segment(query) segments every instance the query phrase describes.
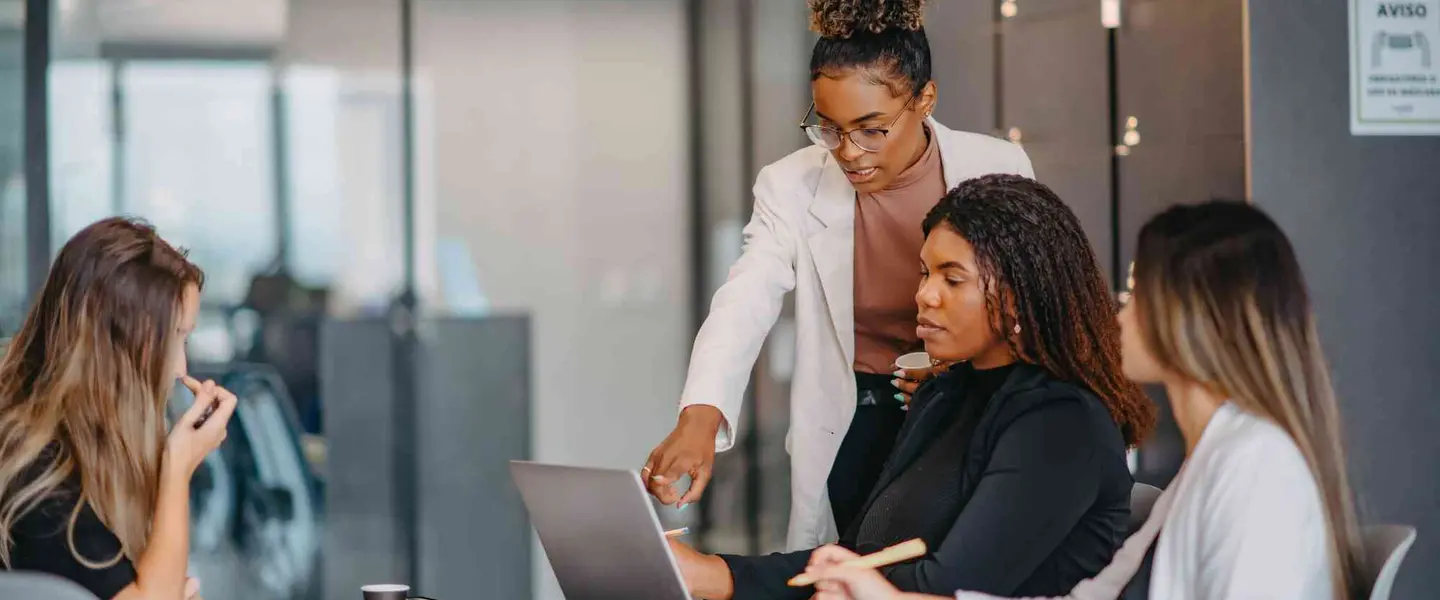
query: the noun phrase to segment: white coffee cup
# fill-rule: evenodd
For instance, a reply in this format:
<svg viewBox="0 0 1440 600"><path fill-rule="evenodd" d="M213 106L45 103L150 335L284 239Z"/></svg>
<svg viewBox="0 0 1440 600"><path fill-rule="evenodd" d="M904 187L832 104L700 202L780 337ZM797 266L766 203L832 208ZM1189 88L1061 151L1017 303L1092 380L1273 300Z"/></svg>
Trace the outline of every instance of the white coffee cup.
<svg viewBox="0 0 1440 600"><path fill-rule="evenodd" d="M903 355L895 360L895 366L904 370L916 370L932 368L934 365L928 353L923 352L915 352Z"/></svg>
<svg viewBox="0 0 1440 600"><path fill-rule="evenodd" d="M399 584L374 584L361 587L364 600L406 600L409 595L410 589L409 585Z"/></svg>

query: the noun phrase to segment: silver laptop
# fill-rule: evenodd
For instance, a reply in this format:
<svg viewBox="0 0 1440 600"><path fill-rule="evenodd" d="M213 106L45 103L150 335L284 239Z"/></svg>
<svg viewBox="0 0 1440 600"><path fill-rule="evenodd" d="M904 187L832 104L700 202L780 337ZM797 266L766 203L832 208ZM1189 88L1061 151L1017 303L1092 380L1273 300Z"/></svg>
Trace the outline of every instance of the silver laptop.
<svg viewBox="0 0 1440 600"><path fill-rule="evenodd" d="M566 600L690 600L654 509L636 471L572 467L511 460L511 472Z"/></svg>

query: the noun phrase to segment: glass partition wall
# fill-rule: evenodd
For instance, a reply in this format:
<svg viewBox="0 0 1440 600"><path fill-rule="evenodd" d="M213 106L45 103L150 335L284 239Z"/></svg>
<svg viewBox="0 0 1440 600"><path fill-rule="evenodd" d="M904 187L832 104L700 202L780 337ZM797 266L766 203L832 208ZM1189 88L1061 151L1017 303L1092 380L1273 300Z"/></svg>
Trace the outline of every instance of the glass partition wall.
<svg viewBox="0 0 1440 600"><path fill-rule="evenodd" d="M551 462L637 469L673 424L689 349L723 265L737 252L755 170L803 143L790 121L805 108L804 8L693 0L249 0L29 0L0 3L0 118L12 124L0 140L0 337L13 331L54 252L80 228L105 216L128 215L149 221L207 271L200 324L188 348L193 368L245 392L226 447L210 459L194 490L193 567L211 598L352 598L359 583L324 577L325 566L364 560L370 548L332 544L327 529L404 531L396 552L412 556L396 578L424 579L415 558L433 534L419 529L413 492L390 480L377 492L413 509L376 515L358 513L325 490L336 457L327 444L326 411L343 410L349 398L328 394L323 366L337 350L321 343L335 323L379 319L393 334L372 349L379 355L432 344L421 319L526 316L530 322L528 383L530 458ZM786 341L783 323L756 376L754 437L724 457L705 509L682 514L658 506L665 523L690 526L703 547L720 550L774 549L783 542L788 503ZM415 380L426 365L397 359L375 375L403 401L433 384ZM418 424L404 420L377 425L409 433L395 437L394 460L413 460ZM537 546L532 597L560 597ZM745 84L720 94L697 94L724 86L724 70L743 65ZM457 456L446 464L413 467L464 474L467 460ZM725 4L742 11L726 22L701 18ZM514 493L504 477L492 482L497 493ZM27 186L27 174L40 173L41 187ZM177 391L175 410L183 409L189 395Z"/></svg>

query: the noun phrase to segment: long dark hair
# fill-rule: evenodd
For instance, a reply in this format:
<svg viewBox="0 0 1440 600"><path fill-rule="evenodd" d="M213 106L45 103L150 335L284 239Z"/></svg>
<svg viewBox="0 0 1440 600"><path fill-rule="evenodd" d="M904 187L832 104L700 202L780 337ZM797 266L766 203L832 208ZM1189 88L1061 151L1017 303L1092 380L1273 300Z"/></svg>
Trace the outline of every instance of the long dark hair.
<svg viewBox="0 0 1440 600"><path fill-rule="evenodd" d="M1242 409L1274 422L1293 439L1316 481L1325 509L1335 597L1345 598L1356 592L1353 574L1360 559L1358 526L1345 464L1338 407L1321 347L1300 265L1288 238L1266 214L1245 202L1215 201L1203 204L1175 206L1151 219L1141 230L1138 243L1133 300L1144 343L1162 367L1232 401Z"/></svg>
<svg viewBox="0 0 1440 600"><path fill-rule="evenodd" d="M811 80L858 70L872 83L889 86L892 95L918 94L932 78L931 53L923 25L924 0L809 0L811 28L821 36L813 48L810 66Z"/></svg>
<svg viewBox="0 0 1440 600"><path fill-rule="evenodd" d="M137 560L145 548L154 506L166 430L164 406L174 382L166 370L169 350L180 341L175 331L187 285L202 286L203 273L145 223L112 217L86 227L67 242L56 259L40 293L0 363L0 565L9 566L14 525L74 476L80 481L80 497L75 498L67 532L71 552L79 562L96 569L125 559ZM108 557L81 556L73 541L76 518L87 503L120 543L120 554Z"/></svg>
<svg viewBox="0 0 1440 600"><path fill-rule="evenodd" d="M965 181L945 195L922 223L927 236L935 227L946 227L969 242L974 249L994 333L1009 342L1019 360L1041 366L1058 378L1084 387L1102 398L1129 445L1138 445L1154 427L1156 407L1122 371L1116 303L1109 290L1091 246L1075 214L1047 186L1019 175L989 175ZM1011 336L1016 325L1020 326L1019 336Z"/></svg>

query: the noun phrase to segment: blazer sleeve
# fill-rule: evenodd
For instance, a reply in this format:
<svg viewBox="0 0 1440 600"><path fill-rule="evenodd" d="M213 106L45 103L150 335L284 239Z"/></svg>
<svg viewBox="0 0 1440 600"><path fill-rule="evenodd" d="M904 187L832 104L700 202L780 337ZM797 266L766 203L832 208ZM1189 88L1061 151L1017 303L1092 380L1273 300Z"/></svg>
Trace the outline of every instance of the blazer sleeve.
<svg viewBox="0 0 1440 600"><path fill-rule="evenodd" d="M796 242L799 237L795 223L787 219L784 194L789 193L784 171L773 165L762 170L754 187L754 207L751 219L743 231L744 241L742 255L730 268L726 282L714 294L709 313L695 339L679 409L698 404L716 406L725 418L715 441L717 452L733 447L742 408L743 394L762 345L780 313L784 296L795 287Z"/></svg>
<svg viewBox="0 0 1440 600"><path fill-rule="evenodd" d="M1014 144L1015 165L1012 172L1035 180L1035 175L1032 163L1026 151L1019 144Z"/></svg>
<svg viewBox="0 0 1440 600"><path fill-rule="evenodd" d="M1001 434L975 492L936 551L922 560L887 568L886 577L903 591L950 595L961 589L1009 597L1034 571L1040 563L1058 548L1096 499L1100 484L1098 465L1103 455L1103 436L1095 436L1083 403L1057 398L1018 416Z"/></svg>
<svg viewBox="0 0 1440 600"><path fill-rule="evenodd" d="M788 586L787 581L805 570L814 549L758 556L719 555L730 569L733 582L733 600L806 600L815 593L814 587L796 588Z"/></svg>

